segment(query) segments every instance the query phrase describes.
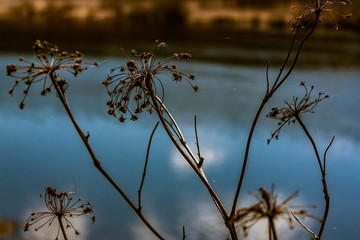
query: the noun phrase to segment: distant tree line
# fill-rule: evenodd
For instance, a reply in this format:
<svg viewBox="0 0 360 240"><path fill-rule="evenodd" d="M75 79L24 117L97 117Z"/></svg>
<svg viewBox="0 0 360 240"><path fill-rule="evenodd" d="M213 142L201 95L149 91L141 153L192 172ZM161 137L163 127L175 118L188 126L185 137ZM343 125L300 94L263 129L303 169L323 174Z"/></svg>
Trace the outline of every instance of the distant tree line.
<svg viewBox="0 0 360 240"><path fill-rule="evenodd" d="M14 4L9 14L0 16L0 30L3 34L1 40L3 43L7 41L11 43L15 39L22 39L27 38L30 40L41 38L50 40L55 38L58 42L62 39L69 41L76 41L82 39L92 40L97 42L128 38L146 38L151 39L158 38L175 39L204 37L211 34L215 35L223 31L237 31L242 27L231 19L221 19L204 26L200 24L189 23L189 9L187 4L191 1L196 2L205 7L212 8L211 4L219 4L225 7L247 7L251 6L260 7L270 7L279 4L288 4L288 0L274 0L270 1L250 0L186 0L178 1L156 0L133 0L129 2L121 0L99 0L99 7L90 9L85 18L78 18L74 17L74 12L79 6L79 2L64 0L62 1L46 1L46 5L41 9L36 8L35 3L31 1L21 1L18 5ZM352 17L349 22L348 26L358 30L360 25L360 20ZM356 16L356 11L359 12L359 1L355 1L352 6L353 16ZM97 15L100 11L106 11L111 14L102 18L98 18ZM273 22L273 27L279 28L286 25L286 23ZM92 3L84 1L87 5Z"/></svg>

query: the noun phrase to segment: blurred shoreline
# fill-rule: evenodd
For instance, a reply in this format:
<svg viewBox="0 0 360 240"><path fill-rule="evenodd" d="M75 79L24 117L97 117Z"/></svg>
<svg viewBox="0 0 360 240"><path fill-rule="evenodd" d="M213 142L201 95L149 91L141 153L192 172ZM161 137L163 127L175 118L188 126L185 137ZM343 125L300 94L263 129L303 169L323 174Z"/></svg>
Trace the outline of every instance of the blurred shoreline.
<svg viewBox="0 0 360 240"><path fill-rule="evenodd" d="M120 0L80 0L76 1L64 0L34 0L30 1L16 0L12 1L0 0L2 7L0 13L0 30L2 34L0 41L0 53L30 52L33 42L37 39L45 40L54 43L69 51L76 50L82 51L89 55L116 55L121 54L113 50L121 47L151 49L156 38L166 42L171 46L166 51L186 51L190 52L199 59L212 62L223 62L237 64L263 65L270 53L286 51L290 43L291 33L288 21L303 10L302 3L277 0L265 2L261 1L211 0L207 1L197 0L168 1L162 0L135 0L128 2ZM353 16L349 19L331 18L321 23L316 33L312 38L312 44L305 49L304 54L316 64L322 60L331 58L333 66L352 64L357 64L360 54L360 47L358 43L360 39L359 1L355 1L343 14L351 12ZM261 56L254 56L249 50L256 50ZM243 50L243 56L233 53L239 50ZM340 26L339 30L335 30L335 24Z"/></svg>

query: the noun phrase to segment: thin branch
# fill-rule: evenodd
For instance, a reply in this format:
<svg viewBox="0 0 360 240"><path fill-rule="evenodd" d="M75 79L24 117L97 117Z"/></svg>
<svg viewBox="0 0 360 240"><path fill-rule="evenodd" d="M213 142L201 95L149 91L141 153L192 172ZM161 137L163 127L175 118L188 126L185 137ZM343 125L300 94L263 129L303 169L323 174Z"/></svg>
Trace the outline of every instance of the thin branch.
<svg viewBox="0 0 360 240"><path fill-rule="evenodd" d="M322 175L325 175L324 169L322 163L318 150L316 144L308 130L298 114L296 114L294 115L296 119L302 128L306 135L310 141L312 145L318 162Z"/></svg>
<svg viewBox="0 0 360 240"><path fill-rule="evenodd" d="M273 237L274 240L278 240L276 229L274 219L270 219L272 220L270 222L272 231Z"/></svg>
<svg viewBox="0 0 360 240"><path fill-rule="evenodd" d="M164 103L155 95L156 98L161 107L161 109L163 109L169 117L171 121L170 127L173 129L175 128L176 129L175 134L178 136L179 140L179 141L184 147L189 154L192 159L197 166L198 164L198 162L195 156L186 142L184 136L183 136L179 127L175 120L169 111L166 107ZM168 122L168 120L164 118L167 122Z"/></svg>
<svg viewBox="0 0 360 240"><path fill-rule="evenodd" d="M96 157L88 140L89 135L85 135L73 116L69 105L65 95L58 84L57 81L55 72L50 72L49 75L52 82L59 98L69 117L79 135L83 142L92 160L94 165L107 180L118 192L127 203L135 212L142 221L154 235L158 238L162 240L164 239L156 230L138 210L138 209L135 205L128 197L125 193L110 176L107 172L101 165L100 161Z"/></svg>
<svg viewBox="0 0 360 240"><path fill-rule="evenodd" d="M240 176L235 195L230 216L234 216L236 209L238 198L240 193L244 178L246 170L248 159L249 152L253 134L257 123L261 113L268 100L266 99L268 98L264 98L256 114L251 127L248 138L246 146L244 158Z"/></svg>
<svg viewBox="0 0 360 240"><path fill-rule="evenodd" d="M294 68L298 60L299 55L302 48L307 39L311 36L315 29L319 20L319 13L316 13L315 21L313 26L309 33L303 38L297 50L297 52L292 64L289 69L286 75L280 80L281 76L286 65L290 58L295 43L297 39L297 31L294 35L287 57L286 57L282 66L280 69L278 76L273 85L269 93L266 93L262 101L261 105L260 105L252 123L252 125L248 137L244 157L241 171L237 187L235 194L231 212L230 217L234 216L236 209L238 198L240 193L244 178L247 165L249 152L254 131L256 127L259 118L265 105L282 84L283 84L290 74Z"/></svg>
<svg viewBox="0 0 360 240"><path fill-rule="evenodd" d="M327 153L333 142L335 138L335 135L334 135L330 143L326 149L324 153L323 160L324 173L325 171L326 173L326 157Z"/></svg>
<svg viewBox="0 0 360 240"><path fill-rule="evenodd" d="M295 43L297 39L297 35L300 28L298 27L295 32L290 46L286 57L281 67L280 68L279 72L275 81L272 86L271 92L275 91L274 90L274 88L277 84L285 68L285 67L290 59L291 55L291 54L293 51Z"/></svg>
<svg viewBox="0 0 360 240"><path fill-rule="evenodd" d="M148 162L150 149L153 136L159 124L159 121L158 121L155 126L150 136L148 144L146 156L143 172L140 186L138 190L138 208L140 212L142 208L141 203L141 194L143 186L145 179Z"/></svg>
<svg viewBox="0 0 360 240"><path fill-rule="evenodd" d="M276 87L274 83L275 88L273 88L274 93L286 80L294 69L300 54L302 48L307 39L311 38L310 37L313 33L319 21L320 13L321 12L315 12L316 14L313 27L312 27L310 31L301 41L299 46L295 57L291 66L286 74L278 84ZM281 75L280 73L279 78Z"/></svg>
<svg viewBox="0 0 360 240"><path fill-rule="evenodd" d="M207 179L203 170L198 168L196 163L194 163L193 156L189 156L186 152L189 149L184 150L182 147L188 147L182 143L182 146L180 144L177 140L169 127L163 114L161 109L166 109L168 115L171 116L167 110L164 105L155 94L151 83L152 83L151 79L146 79L146 87L152 100L154 108L166 132L173 143L180 153L188 163L205 186L214 202L219 211L222 216L226 226L229 230L230 233L233 240L237 240L236 232L233 224L230 224L230 219L224 206L214 190ZM159 107L158 102L160 105ZM150 78L150 76L147 77Z"/></svg>
<svg viewBox="0 0 360 240"><path fill-rule="evenodd" d="M318 235L318 239L320 239L324 230L329 210L330 204L330 197L328 191L326 179L326 174L324 166L322 166L322 163L316 146L315 142L304 124L301 119L298 115L295 115L296 120L297 120L304 131L306 135L310 141L313 147L319 166L322 176L323 191L324 195L325 204L325 208L320 228Z"/></svg>
<svg viewBox="0 0 360 240"><path fill-rule="evenodd" d="M163 103L163 102L156 94L155 92L155 94L156 98L160 104L162 109L164 110L169 117L176 130L176 131L178 134L180 140L183 141L184 141L184 138L182 133L175 120L169 111Z"/></svg>
<svg viewBox="0 0 360 240"><path fill-rule="evenodd" d="M319 239L317 235L304 224L299 220L293 212L291 212L292 215L299 224L307 231L312 235L313 235L314 239Z"/></svg>
<svg viewBox="0 0 360 240"><path fill-rule="evenodd" d="M197 163L198 168L201 168L203 164L204 160L204 157L201 156L200 150L200 146L198 138L197 129L197 119L195 114L194 121L194 125L196 140L196 144L198 152L199 161L198 165Z"/></svg>
<svg viewBox="0 0 360 240"><path fill-rule="evenodd" d="M181 239L185 240L186 238L185 226L182 227L183 238Z"/></svg>
<svg viewBox="0 0 360 240"><path fill-rule="evenodd" d="M266 82L267 86L266 90L266 94L269 94L269 71L270 61L268 61L266 69Z"/></svg>
<svg viewBox="0 0 360 240"><path fill-rule="evenodd" d="M62 222L61 216L58 216L58 219L61 231L62 231L64 238L64 240L68 240L65 229Z"/></svg>

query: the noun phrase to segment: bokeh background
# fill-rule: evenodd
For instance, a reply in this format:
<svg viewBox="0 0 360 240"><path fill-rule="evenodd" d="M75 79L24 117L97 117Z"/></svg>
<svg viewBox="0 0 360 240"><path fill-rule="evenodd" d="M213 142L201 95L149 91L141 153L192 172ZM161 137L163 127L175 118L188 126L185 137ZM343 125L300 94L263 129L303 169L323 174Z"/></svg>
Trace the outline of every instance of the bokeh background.
<svg viewBox="0 0 360 240"><path fill-rule="evenodd" d="M25 110L17 108L23 96L21 86L10 97L7 90L13 86L13 79L6 75L6 64L18 62L18 57L33 60L32 46L36 39L46 40L69 52L78 50L85 54L85 61L98 60L101 68L91 67L76 79L68 78L70 85L67 94L75 116L84 130L91 133L90 139L96 153L105 167L135 202L149 136L157 120L154 115L142 115L138 121L121 124L114 118L106 114L107 93L101 83L113 67L125 64L127 59L118 48L148 51L153 50L155 38L168 44L159 57L170 56L175 52L190 52L193 57L191 61L179 63L178 69L186 73L194 73L200 89L197 94L185 83L175 84L169 77L161 76L166 92L165 102L179 123L191 147L195 149L193 117L197 115L199 137L208 177L226 206L230 208L237 181L249 126L266 89L266 65L270 60L269 75L273 81L287 52L292 36L288 22L305 9L311 0L294 1L280 0L130 0L0 0L0 240L47 240L56 235L57 228L49 228L36 232L23 233L22 228L31 211L45 210L39 195L49 184L61 191L72 191L93 204L97 220L92 226L90 219L80 218L74 223L81 232L78 240L155 239L92 165L88 155L55 95L40 96L41 86L34 86L27 97ZM298 87L302 81L315 86L314 95L320 90L331 96L320 104L315 113L303 117L323 153L333 135L337 137L328 153L327 176L332 202L324 240L357 239L359 235L360 129L359 125L360 79L360 2L355 0L347 9L335 9L334 14L326 15L302 51L298 65L288 80L269 104L255 132L248 170L239 206L251 205L255 200L246 191L256 192L259 187L269 188L273 182L281 200L298 189L301 195L292 203L303 205L316 204L319 208L310 210L312 214L320 216L324 207L320 176L311 146L297 125L283 129L279 140L268 146L265 141L277 127L276 121L264 117L273 106L282 107L284 100L303 95L303 89ZM144 213L167 239L182 239L182 225L185 225L189 239L226 239L227 233L221 219L206 190L179 156L163 130L159 128L154 136L147 178L143 191ZM280 222L278 228L281 238L288 240L309 239L308 233L299 227L290 231L286 222ZM266 239L266 222L260 222L247 239L256 240ZM335 12L353 15L348 19L336 16ZM306 221L315 230L319 227L316 221Z"/></svg>
<svg viewBox="0 0 360 240"><path fill-rule="evenodd" d="M135 41L160 39L166 41L184 41L189 42L200 41L202 45L207 42L218 42L225 39L231 42L241 43L259 47L256 41L264 34L283 34L289 32L288 22L295 17L308 6L310 1L299 1L277 0L266 1L254 0L170 0L78 0L74 1L68 0L0 0L0 24L1 40L0 51L25 49L29 46L24 43L35 41L33 39L45 39L59 43L77 43L84 48L87 44L95 44L97 48L91 47L92 51L103 51L108 44L117 44L127 41ZM340 35L345 35L344 31L359 31L360 27L360 5L359 1L353 1L351 9L352 18L344 19L333 14L329 17L323 16L328 19L321 24L321 28L333 28L338 24L342 30ZM338 12L345 15L351 12L342 11Z"/></svg>

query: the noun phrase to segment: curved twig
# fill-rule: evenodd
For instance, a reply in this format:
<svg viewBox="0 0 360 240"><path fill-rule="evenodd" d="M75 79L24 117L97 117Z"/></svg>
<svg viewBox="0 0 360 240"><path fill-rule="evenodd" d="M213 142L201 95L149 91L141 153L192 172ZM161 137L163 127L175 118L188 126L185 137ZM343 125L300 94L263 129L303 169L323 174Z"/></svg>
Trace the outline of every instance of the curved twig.
<svg viewBox="0 0 360 240"><path fill-rule="evenodd" d="M295 115L296 120L297 120L308 138L312 145L317 159L322 176L323 191L324 195L325 204L325 208L322 220L321 219L321 224L319 232L317 235L319 240L321 238L323 231L324 230L328 214L330 205L330 198L327 186L325 169L321 161L320 155L319 155L316 144L311 135L304 124L301 119L298 115ZM329 148L331 144L330 144L327 149Z"/></svg>
<svg viewBox="0 0 360 240"><path fill-rule="evenodd" d="M148 162L149 155L152 139L155 132L159 124L159 122L157 122L150 136L149 142L148 144L146 156L143 172L141 181L140 186L138 192L138 208L140 212L142 208L141 203L141 194L143 186L145 179L146 173Z"/></svg>
<svg viewBox="0 0 360 240"><path fill-rule="evenodd" d="M83 142L92 160L94 165L107 180L117 191L123 198L127 203L135 212L142 221L157 238L164 239L156 230L147 220L138 209L125 193L110 176L107 172L102 166L100 162L96 157L93 151L88 139L90 135L85 135L73 116L69 105L65 95L62 89L58 85L55 72L50 72L49 76L53 84L59 98L69 117L79 135Z"/></svg>
<svg viewBox="0 0 360 240"><path fill-rule="evenodd" d="M299 224L307 231L312 235L313 235L314 239L319 239L317 235L304 224L298 219L294 213L291 213L292 215Z"/></svg>
<svg viewBox="0 0 360 240"><path fill-rule="evenodd" d="M194 163L194 156L192 155L188 156L187 152L192 151L188 147L183 137L179 141L177 140L169 127L167 122L162 111L163 109L172 120L172 123L176 125L176 123L173 119L170 113L165 106L156 95L153 90L151 77L147 75L146 83L146 87L152 100L155 110L160 120L160 121L168 135L171 140L180 153L188 163L205 186L214 202L220 213L224 221L226 226L229 230L231 236L233 240L237 240L237 235L233 224L230 223L230 219L228 214L226 210L221 201L207 179L203 170L198 168L196 158ZM183 146L185 149L184 151Z"/></svg>
<svg viewBox="0 0 360 240"><path fill-rule="evenodd" d="M290 74L293 70L298 60L299 55L302 48L307 39L312 35L317 25L319 18L320 13L316 11L316 16L314 24L312 28L309 32L301 41L292 64L289 69L285 76L280 80L282 74L284 69L288 62L293 51L294 45L297 40L297 32L295 32L291 45L289 49L287 57L285 59L283 64L280 69L278 76L275 81L270 91L266 93L261 103L255 116L248 136L244 157L241 171L237 187L235 194L231 212L229 217L234 216L236 209L238 198L240 193L244 178L247 165L249 152L254 131L256 127L259 118L266 104L273 95L286 80ZM299 31L299 29L296 30Z"/></svg>
<svg viewBox="0 0 360 240"><path fill-rule="evenodd" d="M335 136L333 136L333 137L329 144L324 153L323 160L323 162L324 172L326 172L326 157L327 153L333 142L335 138Z"/></svg>
<svg viewBox="0 0 360 240"><path fill-rule="evenodd" d="M204 158L205 157L201 156L200 150L200 146L198 138L197 127L197 119L195 114L194 121L194 127L195 131L196 143L198 153L197 154L199 158L199 161L197 165L199 169L200 168L201 168L203 164L204 160Z"/></svg>

